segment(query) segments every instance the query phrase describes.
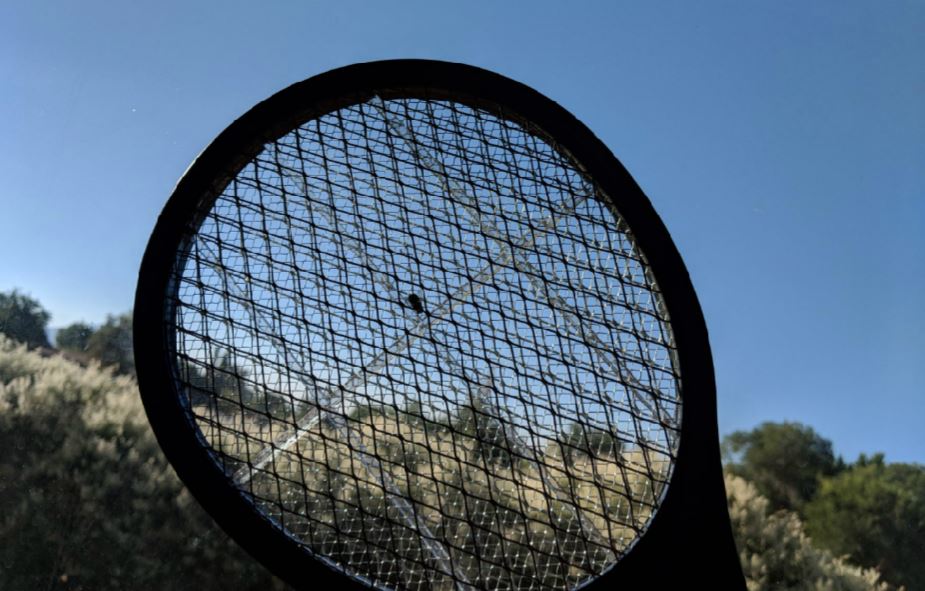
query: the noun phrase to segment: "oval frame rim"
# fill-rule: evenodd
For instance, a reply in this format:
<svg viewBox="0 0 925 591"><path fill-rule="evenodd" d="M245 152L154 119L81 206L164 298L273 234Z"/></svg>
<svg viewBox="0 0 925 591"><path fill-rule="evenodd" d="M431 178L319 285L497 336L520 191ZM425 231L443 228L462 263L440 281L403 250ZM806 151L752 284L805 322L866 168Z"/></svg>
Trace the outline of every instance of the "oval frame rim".
<svg viewBox="0 0 925 591"><path fill-rule="evenodd" d="M702 582L733 589L745 589L727 509L719 449L715 381L709 340L703 313L681 256L648 198L613 153L585 125L557 103L525 85L495 73L469 65L431 60L386 60L349 65L297 82L260 102L222 131L185 171L163 209L147 245L139 272L134 311L134 346L139 389L148 419L164 454L190 492L227 534L274 574L298 589L318 588L370 589L358 579L325 563L323 559L296 545L282 528L277 527L232 485L213 459L177 395L169 352L174 320L165 315L164 299L183 238L204 197L216 195L227 183L229 173L243 167L256 147L275 139L299 123L340 103L351 104L393 87L446 91L455 101L461 95L507 109L540 128L579 163L596 182L630 228L662 292L675 339L680 371L682 418L679 444L669 485L646 530L607 571L577 587L590 591L621 585L654 585Z"/></svg>

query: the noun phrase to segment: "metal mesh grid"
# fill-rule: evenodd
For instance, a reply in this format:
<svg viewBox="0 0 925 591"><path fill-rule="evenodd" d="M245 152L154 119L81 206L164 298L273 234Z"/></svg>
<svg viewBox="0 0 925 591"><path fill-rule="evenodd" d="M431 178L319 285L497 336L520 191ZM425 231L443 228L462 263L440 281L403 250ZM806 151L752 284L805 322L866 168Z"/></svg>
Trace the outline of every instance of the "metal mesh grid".
<svg viewBox="0 0 925 591"><path fill-rule="evenodd" d="M376 587L394 589L573 589L609 569L644 532L670 480L680 429L680 380L669 322L654 281L630 231L578 165L542 133L514 117L446 100L377 98L312 119L269 144L234 177L189 232L187 251L176 259L173 299L177 377L192 419L228 477L265 516L322 561Z"/></svg>

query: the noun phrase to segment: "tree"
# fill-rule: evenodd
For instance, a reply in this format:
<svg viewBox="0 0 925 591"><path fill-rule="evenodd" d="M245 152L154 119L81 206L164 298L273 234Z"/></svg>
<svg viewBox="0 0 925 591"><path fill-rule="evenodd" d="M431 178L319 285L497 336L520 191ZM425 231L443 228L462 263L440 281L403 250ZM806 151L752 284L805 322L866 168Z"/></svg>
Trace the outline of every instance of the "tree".
<svg viewBox="0 0 925 591"><path fill-rule="evenodd" d="M466 438L470 438L480 459L488 464L496 463L507 466L511 464L512 459L510 446L513 444L507 440L503 423L493 413L490 406L482 395L475 395L470 399L470 403L460 407L456 415L453 426L455 431Z"/></svg>
<svg viewBox="0 0 925 591"><path fill-rule="evenodd" d="M817 434L812 428L798 423L790 422L779 423L767 422L750 431L738 431L725 437L723 443L723 454L729 471L753 483L761 494L768 499L773 509L784 509L800 511L804 504L815 495L821 477L834 475L844 468L844 463L834 455L831 442Z"/></svg>
<svg viewBox="0 0 925 591"><path fill-rule="evenodd" d="M839 555L848 555L857 564L879 568L886 580L904 585L909 589L925 589L925 562L921 559L925 551L925 466L899 463L889 464L884 462L882 453L870 458L862 455L849 469L833 477L824 479L815 498L806 505L805 510L808 531L815 542Z"/></svg>
<svg viewBox="0 0 925 591"><path fill-rule="evenodd" d="M727 473L726 484L728 506L739 553L749 591L768 591L784 589L795 591L887 591L893 588L881 580L880 573L874 568L860 568L826 551L816 548L806 533L800 519L795 513L784 510L773 512L768 500L760 495L755 486L739 477Z"/></svg>
<svg viewBox="0 0 925 591"><path fill-rule="evenodd" d="M191 406L208 406L216 414L231 414L246 412L261 420L271 419L284 420L292 416L293 411L298 413L302 406L301 401L295 400L285 394L270 392L266 386L253 379L250 370L238 363L230 351L222 349L217 349L212 359L205 361L186 357L180 359L181 377L187 383Z"/></svg>
<svg viewBox="0 0 925 591"><path fill-rule="evenodd" d="M0 293L0 332L17 341L24 343L30 348L45 347L50 346L46 333L47 326L50 319L50 313L42 307L38 301L15 290L8 293Z"/></svg>
<svg viewBox="0 0 925 591"><path fill-rule="evenodd" d="M563 437L562 446L565 458L572 462L580 454L592 458L618 458L623 446L619 438L610 431L579 423L573 423L571 427Z"/></svg>
<svg viewBox="0 0 925 591"><path fill-rule="evenodd" d="M88 345L90 337L93 335L94 331L92 327L85 323L79 322L70 325L59 330L56 335L55 342L57 348L59 349L80 352L85 351Z"/></svg>
<svg viewBox="0 0 925 591"><path fill-rule="evenodd" d="M134 375L135 371L132 338L132 317L131 312L117 316L108 316L106 322L88 338L86 352L92 357L100 361L103 366L113 366L118 373L125 375Z"/></svg>

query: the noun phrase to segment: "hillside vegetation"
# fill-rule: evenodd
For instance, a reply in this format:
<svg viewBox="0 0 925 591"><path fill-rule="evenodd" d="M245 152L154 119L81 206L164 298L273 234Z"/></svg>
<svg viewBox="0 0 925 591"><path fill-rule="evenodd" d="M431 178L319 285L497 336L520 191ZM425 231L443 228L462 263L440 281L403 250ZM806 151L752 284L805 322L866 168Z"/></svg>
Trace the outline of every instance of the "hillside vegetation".
<svg viewBox="0 0 925 591"><path fill-rule="evenodd" d="M447 572L428 582L435 589L454 589L454 575L496 589L525 588L525 581L538 581L548 588L568 588L609 566L643 531L662 491L651 483L665 481L669 472L668 456L639 446L617 450L601 436L567 444L549 443L541 454L527 445L519 449L493 418L465 406L452 417L430 418L412 409L369 406L357 409L341 421L318 421L299 441L298 452L285 452L247 479L247 488L270 515L299 537L337 561L353 564L361 575L387 586L416 588L422 581L421 557L447 552ZM255 418L242 423L241 416L198 405L193 411L212 446L221 453L228 475L240 475L246 460L279 435L280 425ZM420 531L447 542L444 548L422 547ZM411 522L401 512L415 516Z"/></svg>
<svg viewBox="0 0 925 591"><path fill-rule="evenodd" d="M133 379L93 365L85 368L58 355L45 356L0 336L0 519L0 589L170 589L204 591L223 589L282 589L286 588L229 541L190 497L164 459L148 427ZM450 431L466 432L465 422L450 429L440 421L416 421L408 412L400 419L382 408L357 409L349 418L362 441L390 448L395 485L412 501L436 534L459 540L473 539L464 528L477 527L479 552L488 557L501 553L500 533L512 541L507 551L514 560L528 555L516 546L542 548L557 542L573 549L572 559L520 564L519 572L551 584L571 582L593 562L609 560L608 551L586 552L575 533L554 527L565 508L543 493L544 486L534 464L503 455L479 437L445 439ZM812 545L797 514L774 510L749 482L730 475L727 480L730 510L750 591L789 589L811 591L891 590L875 569L861 569ZM305 515L313 515L318 548L331 556L354 556L388 566L380 553L335 533L335 526L374 529L397 517L381 486L368 481L359 486L347 481L348 464L357 458L319 422L317 436L329 436L328 455L322 463L317 443L301 449L302 461L292 455L276 461L276 472L305 478L306 486L319 494L287 497L277 517L296 532ZM638 450L618 450L599 445L594 453L563 458L562 450L548 449L542 462L559 486L577 486L584 518L617 539L631 540L645 511L632 512L650 502L660 493L637 488L643 480L621 486L614 475L634 466L661 461ZM233 459L244 447L230 430L215 430L212 444L226 454L230 474L241 468ZM420 540L409 536L382 541L400 557L413 555ZM268 479L253 478L254 494L269 498ZM596 487L603 482L604 498L596 501L579 488ZM393 571L379 573L382 582L408 583ZM491 462L495 479L476 478L487 462ZM245 428L257 436L268 424L255 422ZM615 528L611 513L620 515L626 531ZM202 417L218 411L197 407ZM495 498L495 504L472 501L478 498ZM493 573L503 588L500 568Z"/></svg>
<svg viewBox="0 0 925 591"><path fill-rule="evenodd" d="M230 541L187 493L163 457L147 423L134 380L95 366L83 367L58 355L46 357L0 335L0 478L0 589L165 590L205 591L215 589L271 590L285 588Z"/></svg>

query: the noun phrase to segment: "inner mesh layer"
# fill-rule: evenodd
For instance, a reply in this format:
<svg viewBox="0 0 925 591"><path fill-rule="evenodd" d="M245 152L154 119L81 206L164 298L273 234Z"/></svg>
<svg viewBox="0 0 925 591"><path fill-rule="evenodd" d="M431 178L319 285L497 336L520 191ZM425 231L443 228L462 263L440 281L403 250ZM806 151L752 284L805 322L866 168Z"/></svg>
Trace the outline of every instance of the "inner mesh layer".
<svg viewBox="0 0 925 591"><path fill-rule="evenodd" d="M573 589L607 571L645 531L663 496L674 464L680 429L680 380L671 330L658 288L630 230L582 168L538 130L516 118L446 100L377 98L312 119L264 147L202 211L174 268L175 376L192 420L229 480L276 526L328 566L384 589Z"/></svg>

